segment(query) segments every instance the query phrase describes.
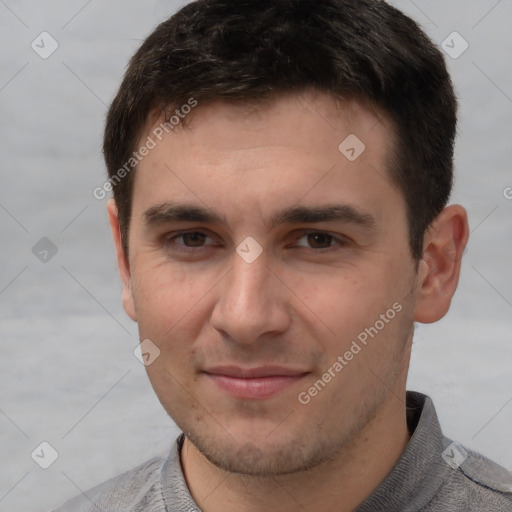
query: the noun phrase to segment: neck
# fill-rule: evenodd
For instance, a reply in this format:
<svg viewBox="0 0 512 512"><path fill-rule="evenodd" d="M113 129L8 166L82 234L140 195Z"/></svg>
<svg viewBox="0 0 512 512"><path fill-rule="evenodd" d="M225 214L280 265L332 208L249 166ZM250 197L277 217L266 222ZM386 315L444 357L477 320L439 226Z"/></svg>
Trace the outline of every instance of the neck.
<svg viewBox="0 0 512 512"><path fill-rule="evenodd" d="M376 415L356 437L330 460L307 471L278 476L258 477L229 473L211 464L186 437L181 453L181 461L185 478L192 496L203 512L258 512L277 509L283 512L301 510L336 510L340 512L351 511L363 502L382 482L400 458L410 438L406 422L405 391L399 396L391 393Z"/></svg>

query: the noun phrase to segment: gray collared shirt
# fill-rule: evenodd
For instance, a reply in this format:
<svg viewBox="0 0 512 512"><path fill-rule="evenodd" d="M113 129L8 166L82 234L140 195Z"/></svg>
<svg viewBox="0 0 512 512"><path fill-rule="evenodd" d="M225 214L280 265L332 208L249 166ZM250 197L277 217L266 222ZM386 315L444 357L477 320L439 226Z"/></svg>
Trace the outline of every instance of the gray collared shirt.
<svg viewBox="0 0 512 512"><path fill-rule="evenodd" d="M413 434L400 459L385 480L354 512L512 512L512 473L481 455L467 449L443 436L434 406L430 398L420 393L407 392L407 417L409 429ZM168 456L155 458L86 492L67 502L54 512L121 512L201 512L191 496L182 472L179 453L183 442L183 434L178 437Z"/></svg>

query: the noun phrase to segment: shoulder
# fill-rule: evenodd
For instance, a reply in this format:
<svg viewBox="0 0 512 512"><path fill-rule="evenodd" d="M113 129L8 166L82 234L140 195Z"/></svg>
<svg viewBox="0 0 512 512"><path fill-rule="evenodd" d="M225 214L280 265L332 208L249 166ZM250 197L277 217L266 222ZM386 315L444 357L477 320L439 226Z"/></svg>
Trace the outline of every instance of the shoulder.
<svg viewBox="0 0 512 512"><path fill-rule="evenodd" d="M160 476L162 467L165 462L166 457L156 457L140 465L105 482L69 500L53 511L56 512L95 512L99 510L118 511L134 511L151 510L156 512L160 510L158 503L162 503L160 483ZM164 511L165 507L160 509Z"/></svg>
<svg viewBox="0 0 512 512"><path fill-rule="evenodd" d="M485 456L464 447L458 443L445 439L446 447L442 455L449 468L439 492L426 510L437 510L434 502L445 503L450 502L450 510L467 512L484 510L488 512L510 512L512 508L512 472L499 465Z"/></svg>
<svg viewBox="0 0 512 512"><path fill-rule="evenodd" d="M499 465L486 457L474 451L467 450L468 455L465 461L460 466L462 472L466 478L476 483L477 485L485 487L501 493L508 494L512 499L512 472Z"/></svg>

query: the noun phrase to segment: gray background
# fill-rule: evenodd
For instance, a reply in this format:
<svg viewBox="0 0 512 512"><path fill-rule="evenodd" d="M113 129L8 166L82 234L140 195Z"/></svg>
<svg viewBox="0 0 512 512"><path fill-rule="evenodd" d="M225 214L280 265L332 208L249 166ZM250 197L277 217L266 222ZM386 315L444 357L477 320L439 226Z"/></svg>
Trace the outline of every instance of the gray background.
<svg viewBox="0 0 512 512"><path fill-rule="evenodd" d="M27 1L0 0L0 143L1 153L0 224L1 228L0 275L1 352L0 367L0 426L1 438L0 511L45 511L85 489L168 449L177 432L153 394L142 366L132 352L138 341L136 327L123 312L120 300L120 286L105 209L106 200L96 200L91 192L105 180L100 150L105 111L119 84L127 61L155 25L177 10L178 2L108 1ZM435 325L417 326L408 388L422 391L433 397L446 434L512 469L512 359L511 326L512 276L510 271L512 204L505 191L512 186L511 164L512 74L510 69L512 1L405 0L393 2L420 22L438 45L456 30L470 45L457 59L446 57L462 104L456 161L457 178L453 201L463 203L469 211L471 240L464 258L460 286L448 316ZM40 468L30 454L43 441L49 442L60 455L47 470ZM60 46L48 59L42 59L30 46L42 31L50 33ZM44 263L31 250L43 236L53 241L58 252ZM462 48L455 39L455 50Z"/></svg>

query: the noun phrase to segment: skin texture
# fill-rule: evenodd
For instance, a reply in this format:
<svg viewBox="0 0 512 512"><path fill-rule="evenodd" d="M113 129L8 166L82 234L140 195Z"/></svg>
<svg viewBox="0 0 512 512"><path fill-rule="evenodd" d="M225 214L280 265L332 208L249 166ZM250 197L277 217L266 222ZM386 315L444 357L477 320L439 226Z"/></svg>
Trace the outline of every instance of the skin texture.
<svg viewBox="0 0 512 512"><path fill-rule="evenodd" d="M129 233L129 260L122 250L115 204L111 199L108 208L123 287L123 304L128 315L139 324L140 340L151 339L161 354L146 370L162 406L187 435L182 453L182 465L189 489L203 511L238 510L353 510L380 484L399 458L409 439L405 413L405 391L414 321L429 323L444 317L459 279L460 259L469 235L465 210L456 204L444 209L425 235L424 256L418 263L411 258L404 198L387 176L386 166L392 145L391 128L384 116L355 101L336 102L324 93L308 91L300 95L287 95L257 109L218 102L196 107L186 126L167 135L139 164L134 181L133 210ZM239 397L225 391L209 373L213 366L229 365L244 369L277 365L299 374L282 389L268 397ZM374 220L365 226L348 219L313 222L295 221L272 225L273 213L292 207L319 207L344 204ZM167 203L186 204L216 212L222 222L175 221L147 223L144 212ZM332 365L349 350L358 335L376 324L378 332L337 372ZM337 147L351 133L365 143L365 150L352 162ZM250 264L235 250L250 235L263 250ZM304 404L298 400L331 368L331 379ZM384 313L388 320L381 329L377 322ZM393 305L400 311L388 319Z"/></svg>

